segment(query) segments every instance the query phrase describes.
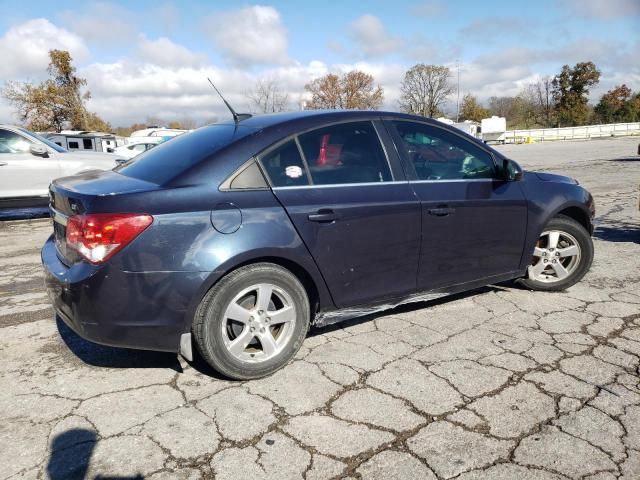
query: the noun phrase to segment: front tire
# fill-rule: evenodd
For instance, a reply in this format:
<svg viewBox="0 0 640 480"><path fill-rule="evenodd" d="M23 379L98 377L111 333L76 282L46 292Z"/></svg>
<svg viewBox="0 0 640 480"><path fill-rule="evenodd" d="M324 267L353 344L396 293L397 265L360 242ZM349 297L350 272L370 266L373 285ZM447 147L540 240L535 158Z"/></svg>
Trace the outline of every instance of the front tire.
<svg viewBox="0 0 640 480"><path fill-rule="evenodd" d="M535 246L531 262L528 268L526 277L520 280L521 285L532 290L545 291L562 291L574 285L582 279L589 269L593 261L594 251L592 239L586 229L579 223L571 218L563 216L558 216L549 221Z"/></svg>
<svg viewBox="0 0 640 480"><path fill-rule="evenodd" d="M309 327L310 311L308 296L300 281L289 271L281 266L269 263L258 263L239 268L223 278L205 296L197 310L192 328L195 342L202 357L214 369L226 377L241 380L255 379L269 375L281 368L297 353L305 338Z"/></svg>

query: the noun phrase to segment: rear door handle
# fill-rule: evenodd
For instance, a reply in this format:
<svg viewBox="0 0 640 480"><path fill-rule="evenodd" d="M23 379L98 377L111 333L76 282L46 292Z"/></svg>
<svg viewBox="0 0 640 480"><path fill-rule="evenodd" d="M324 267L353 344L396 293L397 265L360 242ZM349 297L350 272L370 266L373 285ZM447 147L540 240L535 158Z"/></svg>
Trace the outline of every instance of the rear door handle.
<svg viewBox="0 0 640 480"><path fill-rule="evenodd" d="M434 209L429 209L428 212L430 215L441 216L447 216L455 213L455 208L443 206L442 207L432 208Z"/></svg>
<svg viewBox="0 0 640 480"><path fill-rule="evenodd" d="M4 166L9 164L5 162L0 162L0 166Z"/></svg>
<svg viewBox="0 0 640 480"><path fill-rule="evenodd" d="M313 222L324 223L330 223L338 219L339 215L334 212L333 210L329 209L321 209L316 213L308 215L308 220Z"/></svg>

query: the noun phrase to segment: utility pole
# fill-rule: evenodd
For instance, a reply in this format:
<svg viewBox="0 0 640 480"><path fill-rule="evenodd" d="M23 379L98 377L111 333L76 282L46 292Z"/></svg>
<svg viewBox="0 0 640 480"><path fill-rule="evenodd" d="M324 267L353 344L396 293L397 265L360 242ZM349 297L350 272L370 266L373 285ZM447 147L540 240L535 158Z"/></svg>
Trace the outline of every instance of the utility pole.
<svg viewBox="0 0 640 480"><path fill-rule="evenodd" d="M460 65L459 60L456 61L457 71L457 100L456 119L456 123L460 122L459 121L460 101Z"/></svg>

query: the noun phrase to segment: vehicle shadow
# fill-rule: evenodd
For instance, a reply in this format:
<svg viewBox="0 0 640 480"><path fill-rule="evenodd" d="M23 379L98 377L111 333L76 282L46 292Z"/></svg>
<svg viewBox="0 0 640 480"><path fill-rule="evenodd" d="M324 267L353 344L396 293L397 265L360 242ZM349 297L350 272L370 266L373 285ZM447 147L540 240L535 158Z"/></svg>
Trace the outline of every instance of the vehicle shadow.
<svg viewBox="0 0 640 480"><path fill-rule="evenodd" d="M609 160L609 161L616 162L640 162L640 154L639 156L625 157L617 158Z"/></svg>
<svg viewBox="0 0 640 480"><path fill-rule="evenodd" d="M623 222L608 226L598 226L594 231L593 236L598 239L611 242L623 242L640 243L640 225L630 223Z"/></svg>
<svg viewBox="0 0 640 480"><path fill-rule="evenodd" d="M66 325L58 316L56 321L59 334L68 348L78 359L91 366L111 368L169 368L181 373L182 368L175 353L147 351L106 346L93 343L82 338Z"/></svg>
<svg viewBox="0 0 640 480"><path fill-rule="evenodd" d="M48 460L46 469L47 477L53 480L84 480L87 476L93 452L98 443L97 434L91 430L78 428L65 431L57 435L53 440L50 448L51 452ZM145 477L139 474L134 476L108 476L98 475L93 478L96 480L141 480Z"/></svg>

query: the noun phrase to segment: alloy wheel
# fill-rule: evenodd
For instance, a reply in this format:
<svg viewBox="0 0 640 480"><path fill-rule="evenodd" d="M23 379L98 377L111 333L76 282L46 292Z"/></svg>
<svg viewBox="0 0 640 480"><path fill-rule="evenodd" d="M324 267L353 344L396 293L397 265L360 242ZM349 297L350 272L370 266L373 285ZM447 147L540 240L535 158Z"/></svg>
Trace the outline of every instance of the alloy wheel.
<svg viewBox="0 0 640 480"><path fill-rule="evenodd" d="M528 269L528 277L533 280L545 283L553 283L562 281L571 275L579 267L582 254L578 241L570 234L566 232L558 230L550 230L542 233L534 249L532 262Z"/></svg>
<svg viewBox="0 0 640 480"><path fill-rule="evenodd" d="M275 285L267 283L260 283L244 289L233 298L226 308L221 324L223 341L230 354L237 359L246 362L257 363L266 361L278 355L287 345L292 337L296 320L296 309L292 297L283 289Z"/></svg>

